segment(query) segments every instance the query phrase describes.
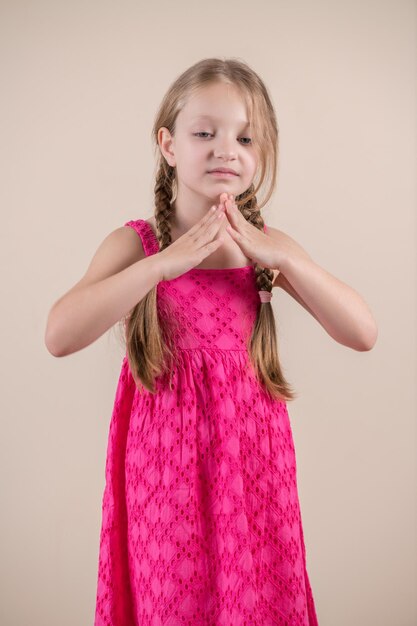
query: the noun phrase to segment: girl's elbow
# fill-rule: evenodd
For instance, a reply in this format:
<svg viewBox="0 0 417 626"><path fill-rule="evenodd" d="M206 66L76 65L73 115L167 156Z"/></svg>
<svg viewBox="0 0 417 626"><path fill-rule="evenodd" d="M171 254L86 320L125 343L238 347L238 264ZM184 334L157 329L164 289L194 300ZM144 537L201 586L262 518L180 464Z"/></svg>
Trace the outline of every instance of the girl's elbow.
<svg viewBox="0 0 417 626"><path fill-rule="evenodd" d="M63 355L62 351L60 351L57 345L54 341L51 335L50 331L46 330L44 338L44 343L48 351L52 356L57 357L63 356Z"/></svg>
<svg viewBox="0 0 417 626"><path fill-rule="evenodd" d="M65 356L69 353L64 350L62 345L62 341L60 341L59 333L57 333L57 328L54 322L56 321L49 316L48 320L44 335L44 343L48 351L51 355L55 357L60 357Z"/></svg>
<svg viewBox="0 0 417 626"><path fill-rule="evenodd" d="M371 329L368 330L364 335L361 342L359 350L362 351L370 351L374 346L377 340L378 334L378 329L376 325L377 324L373 324Z"/></svg>

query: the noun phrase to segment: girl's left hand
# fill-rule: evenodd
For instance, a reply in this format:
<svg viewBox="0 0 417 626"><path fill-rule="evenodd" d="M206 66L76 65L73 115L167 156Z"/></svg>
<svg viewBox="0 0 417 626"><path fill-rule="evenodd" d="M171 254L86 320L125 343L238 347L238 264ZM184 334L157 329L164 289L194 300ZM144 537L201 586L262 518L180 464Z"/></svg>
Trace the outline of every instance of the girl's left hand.
<svg viewBox="0 0 417 626"><path fill-rule="evenodd" d="M225 228L232 238L239 246L244 254L262 267L272 269L280 269L281 261L277 244L274 239L257 228L245 219L235 203L233 195L224 192L220 196L220 203L225 206L225 214L229 222Z"/></svg>

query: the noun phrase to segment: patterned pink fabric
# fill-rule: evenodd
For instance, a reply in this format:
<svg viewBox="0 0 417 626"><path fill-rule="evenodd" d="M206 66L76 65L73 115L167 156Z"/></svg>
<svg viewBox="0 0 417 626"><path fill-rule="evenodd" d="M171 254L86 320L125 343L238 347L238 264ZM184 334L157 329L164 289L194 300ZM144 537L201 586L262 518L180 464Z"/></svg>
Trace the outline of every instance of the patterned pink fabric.
<svg viewBox="0 0 417 626"><path fill-rule="evenodd" d="M163 327L170 330L178 350L178 364L173 373L173 390L159 377L156 396L136 389L125 354L122 364L109 432L102 511L95 626L318 626L308 574L297 485L295 452L286 402L270 400L257 381L244 344L253 324L260 304L252 266L229 269L193 269L172 280L160 282L157 287L158 310ZM124 224L137 230L147 256L160 250L151 226L141 219Z"/></svg>

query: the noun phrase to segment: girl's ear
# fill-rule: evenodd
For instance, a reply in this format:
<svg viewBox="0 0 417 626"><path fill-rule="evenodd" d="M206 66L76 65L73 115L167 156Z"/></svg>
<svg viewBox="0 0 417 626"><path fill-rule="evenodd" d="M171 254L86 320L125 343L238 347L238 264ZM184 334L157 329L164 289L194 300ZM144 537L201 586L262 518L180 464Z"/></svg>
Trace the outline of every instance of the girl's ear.
<svg viewBox="0 0 417 626"><path fill-rule="evenodd" d="M158 143L162 154L168 163L171 167L175 167L176 163L175 159L175 155L173 149L173 139L169 131L166 127L161 127L158 131Z"/></svg>

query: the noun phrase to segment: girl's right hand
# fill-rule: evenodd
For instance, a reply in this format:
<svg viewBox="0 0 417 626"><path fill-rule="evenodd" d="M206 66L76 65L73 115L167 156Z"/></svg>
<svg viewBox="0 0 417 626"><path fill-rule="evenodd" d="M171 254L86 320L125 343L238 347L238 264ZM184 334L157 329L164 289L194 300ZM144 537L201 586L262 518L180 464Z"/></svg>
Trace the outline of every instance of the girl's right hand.
<svg viewBox="0 0 417 626"><path fill-rule="evenodd" d="M157 254L160 265L161 280L171 280L181 275L201 263L206 257L217 249L222 244L223 240L221 237L214 239L224 221L225 216L222 204L209 208L205 216L174 242L166 248Z"/></svg>

